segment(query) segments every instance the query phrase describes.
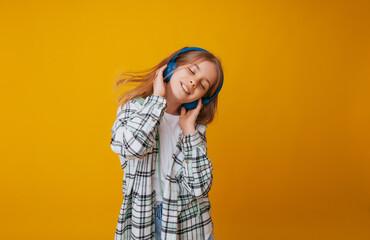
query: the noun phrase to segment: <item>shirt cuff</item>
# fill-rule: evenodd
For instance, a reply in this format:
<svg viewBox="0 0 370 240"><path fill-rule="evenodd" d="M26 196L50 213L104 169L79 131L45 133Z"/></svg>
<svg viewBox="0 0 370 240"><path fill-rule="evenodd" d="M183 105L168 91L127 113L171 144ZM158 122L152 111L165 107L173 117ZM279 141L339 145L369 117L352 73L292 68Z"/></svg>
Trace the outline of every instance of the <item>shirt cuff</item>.
<svg viewBox="0 0 370 240"><path fill-rule="evenodd" d="M197 130L193 133L188 134L184 136L183 137L183 141L182 141L184 149L188 150L193 147L200 145L203 140L200 134L199 130Z"/></svg>
<svg viewBox="0 0 370 240"><path fill-rule="evenodd" d="M160 120L163 114L163 110L167 107L167 103L166 98L159 96L155 95L151 95L147 97L146 98L143 104L144 107L148 107L151 109L150 112L151 113L150 115L152 119L152 122L155 122L156 125L159 125L160 123L159 119Z"/></svg>
<svg viewBox="0 0 370 240"><path fill-rule="evenodd" d="M151 95L147 97L146 97L144 102L143 105L151 105L155 106L154 105L158 107L166 107L167 105L167 103L166 98L159 96L155 95Z"/></svg>

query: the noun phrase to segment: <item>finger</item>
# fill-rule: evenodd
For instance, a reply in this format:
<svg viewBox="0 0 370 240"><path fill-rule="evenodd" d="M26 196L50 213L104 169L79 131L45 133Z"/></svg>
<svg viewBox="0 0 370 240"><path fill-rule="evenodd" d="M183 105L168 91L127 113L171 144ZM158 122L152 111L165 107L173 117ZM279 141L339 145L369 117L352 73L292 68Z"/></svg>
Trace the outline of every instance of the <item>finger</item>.
<svg viewBox="0 0 370 240"><path fill-rule="evenodd" d="M167 65L166 63L165 65L156 70L156 75L160 72L164 70Z"/></svg>
<svg viewBox="0 0 370 240"><path fill-rule="evenodd" d="M201 98L198 100L197 110L198 108L200 110L201 109L203 104Z"/></svg>
<svg viewBox="0 0 370 240"><path fill-rule="evenodd" d="M166 64L160 68L160 71L164 71L164 70L167 66L167 64Z"/></svg>
<svg viewBox="0 0 370 240"><path fill-rule="evenodd" d="M186 111L185 108L186 107L181 107L181 116L185 116Z"/></svg>
<svg viewBox="0 0 370 240"><path fill-rule="evenodd" d="M163 75L164 69L166 68L167 64L165 64L165 65L161 67L161 68L157 70L157 73L159 73Z"/></svg>

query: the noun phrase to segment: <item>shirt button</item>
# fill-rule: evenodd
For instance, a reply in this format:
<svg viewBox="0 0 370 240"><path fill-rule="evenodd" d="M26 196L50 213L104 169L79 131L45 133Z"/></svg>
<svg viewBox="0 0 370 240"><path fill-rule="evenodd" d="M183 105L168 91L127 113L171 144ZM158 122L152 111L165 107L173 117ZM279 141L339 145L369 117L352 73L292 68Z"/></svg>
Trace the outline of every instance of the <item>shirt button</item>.
<svg viewBox="0 0 370 240"><path fill-rule="evenodd" d="M152 118L152 121L155 122L157 120L154 118Z"/></svg>
<svg viewBox="0 0 370 240"><path fill-rule="evenodd" d="M188 160L185 161L187 165L189 162Z"/></svg>
<svg viewBox="0 0 370 240"><path fill-rule="evenodd" d="M161 103L158 105L161 107L164 105Z"/></svg>

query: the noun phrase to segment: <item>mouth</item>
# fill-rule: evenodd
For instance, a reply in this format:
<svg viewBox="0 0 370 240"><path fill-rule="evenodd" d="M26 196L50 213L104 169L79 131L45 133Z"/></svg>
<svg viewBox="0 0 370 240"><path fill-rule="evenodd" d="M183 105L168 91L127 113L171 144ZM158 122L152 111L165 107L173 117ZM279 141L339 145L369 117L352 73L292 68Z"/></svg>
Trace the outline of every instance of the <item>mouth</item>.
<svg viewBox="0 0 370 240"><path fill-rule="evenodd" d="M184 84L180 81L181 86L183 90L186 94L190 95L190 92L186 85Z"/></svg>

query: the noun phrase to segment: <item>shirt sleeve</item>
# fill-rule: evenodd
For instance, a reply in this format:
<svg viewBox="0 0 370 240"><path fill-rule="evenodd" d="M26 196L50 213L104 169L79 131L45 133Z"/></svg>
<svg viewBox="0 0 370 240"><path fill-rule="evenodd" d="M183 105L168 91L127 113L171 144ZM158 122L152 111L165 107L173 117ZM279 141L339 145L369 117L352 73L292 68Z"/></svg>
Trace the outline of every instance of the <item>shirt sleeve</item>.
<svg viewBox="0 0 370 240"><path fill-rule="evenodd" d="M210 160L207 155L206 128L206 126L199 124L197 130L193 133L188 134L184 136L182 135L182 139L180 143L180 148L184 155L184 157L181 168L177 175L177 177L179 184L195 197L199 197L206 196L210 190L212 185L213 177L213 166Z"/></svg>
<svg viewBox="0 0 370 240"><path fill-rule="evenodd" d="M119 107L117 111L117 116L111 131L112 136L111 141L111 150L129 160L134 159L141 158L153 149L155 141L155 135L154 130L156 126L160 124L160 120L163 115L164 109L168 106L165 98L156 95L152 95L147 97L141 106L134 98L124 104L123 108Z"/></svg>

